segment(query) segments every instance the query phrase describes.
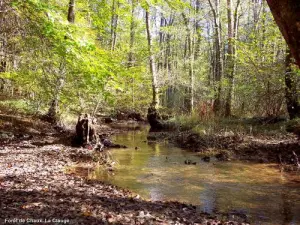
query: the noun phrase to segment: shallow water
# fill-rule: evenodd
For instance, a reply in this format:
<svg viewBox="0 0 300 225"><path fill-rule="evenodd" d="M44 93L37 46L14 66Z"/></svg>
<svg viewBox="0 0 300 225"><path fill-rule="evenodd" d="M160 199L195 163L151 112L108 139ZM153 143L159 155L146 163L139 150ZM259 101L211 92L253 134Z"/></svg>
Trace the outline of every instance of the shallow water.
<svg viewBox="0 0 300 225"><path fill-rule="evenodd" d="M193 204L198 206L200 210L210 213L215 212L228 212L246 214L249 221L255 224L300 224L300 175L281 173L275 165L267 164L257 164L241 162L218 162L213 160L209 163L203 162L200 156L195 153L182 150L166 143L147 143L147 132L143 131L132 131L125 134L121 134L114 137L114 142L121 144L127 145L129 149L116 149L111 151L113 158L117 163L115 173L110 173L104 172L101 168L97 168L91 175L93 177L133 191L145 198L153 200L171 200L184 202ZM195 165L185 165L184 161L188 159L198 163ZM138 147L137 151L134 147Z"/></svg>

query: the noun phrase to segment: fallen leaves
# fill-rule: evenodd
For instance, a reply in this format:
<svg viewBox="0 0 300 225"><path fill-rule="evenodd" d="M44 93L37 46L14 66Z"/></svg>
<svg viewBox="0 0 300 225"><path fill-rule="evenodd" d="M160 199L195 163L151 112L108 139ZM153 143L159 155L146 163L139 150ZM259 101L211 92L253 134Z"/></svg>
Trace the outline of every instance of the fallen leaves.
<svg viewBox="0 0 300 225"><path fill-rule="evenodd" d="M88 180L74 175L78 172L70 170L66 174L66 168L70 168L79 162L83 162L89 164L93 163L92 150L71 148L60 144L55 144L55 138L51 137L51 140L20 140L16 143L12 143L0 149L0 225L7 218L32 218L36 217L48 219L54 218L63 219L70 219L70 224L94 225L111 223L120 224L192 224L196 221L205 221L203 216L193 208L180 203L172 202L149 202L130 192L98 181ZM35 143L45 143L39 146L32 144Z"/></svg>
<svg viewBox="0 0 300 225"><path fill-rule="evenodd" d="M21 206L22 209L28 209L35 208L36 207L41 208L45 205L43 203L39 202L36 202L32 203L24 205Z"/></svg>

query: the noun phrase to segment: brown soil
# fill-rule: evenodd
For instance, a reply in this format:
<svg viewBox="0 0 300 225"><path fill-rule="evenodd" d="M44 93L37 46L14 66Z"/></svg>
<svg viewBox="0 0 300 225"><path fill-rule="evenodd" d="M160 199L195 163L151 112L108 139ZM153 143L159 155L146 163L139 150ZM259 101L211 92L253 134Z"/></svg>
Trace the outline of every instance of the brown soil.
<svg viewBox="0 0 300 225"><path fill-rule="evenodd" d="M295 152L297 156L300 156L300 142L295 135L290 134L280 136L280 138L267 136L256 136L258 137L243 135L238 135L231 133L208 135L202 135L189 131L180 132L154 132L149 134L148 139L151 140L168 140L173 143L182 148L215 156L220 160L228 160L235 159L259 162L264 163L278 163L290 170L298 169L295 163L293 152ZM290 167L294 165L296 167Z"/></svg>

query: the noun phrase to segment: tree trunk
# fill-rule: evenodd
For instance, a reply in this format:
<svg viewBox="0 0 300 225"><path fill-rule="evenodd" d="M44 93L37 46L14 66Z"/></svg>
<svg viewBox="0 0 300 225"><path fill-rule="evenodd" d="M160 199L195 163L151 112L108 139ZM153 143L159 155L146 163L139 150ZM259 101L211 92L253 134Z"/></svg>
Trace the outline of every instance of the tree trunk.
<svg viewBox="0 0 300 225"><path fill-rule="evenodd" d="M156 69L155 62L155 58L153 52L152 36L151 33L150 28L150 24L149 9L147 9L146 12L146 24L147 38L148 44L149 62L150 72L152 76L152 95L153 93L152 100L152 104L151 104L155 109L158 107L159 103L159 97L158 93L159 91L158 86Z"/></svg>
<svg viewBox="0 0 300 225"><path fill-rule="evenodd" d="M46 120L52 123L56 123L59 119L58 112L59 104L61 93L65 83L66 75L64 69L65 71L65 60L66 59L62 58L60 63L59 70L59 76L58 74L56 85L56 89L54 93L54 96L51 102L50 107L46 116L45 117ZM75 21L75 0L70 0L67 18L69 23L74 23Z"/></svg>
<svg viewBox="0 0 300 225"><path fill-rule="evenodd" d="M252 4L253 16L253 25L255 30L257 30L257 26L260 18L261 12L261 8L262 4L261 4L260 0L252 0Z"/></svg>
<svg viewBox="0 0 300 225"><path fill-rule="evenodd" d="M167 31L163 30L164 27L169 27L173 26L174 19L174 15L172 12L169 17L165 17L163 13L161 13L160 27L159 38L159 42L160 54L157 71L162 73L166 75L166 87L160 102L161 106L165 107L170 109L174 107L173 91L174 89L171 75L172 67L173 66L171 63L173 58L172 51L172 44L171 46L172 35Z"/></svg>
<svg viewBox="0 0 300 225"><path fill-rule="evenodd" d="M6 80L4 78L0 78L0 92L3 93L5 92L6 86L5 88L6 84ZM6 62L4 61L0 61L0 74L6 72Z"/></svg>
<svg viewBox="0 0 300 225"><path fill-rule="evenodd" d="M69 4L68 15L68 20L70 23L74 23L75 21L75 0L70 0Z"/></svg>
<svg viewBox="0 0 300 225"><path fill-rule="evenodd" d="M3 12L8 8L6 3L1 1L0 2L0 11L3 11L1 12L0 13L0 74L6 72L7 66L7 61L6 57L7 51L7 38L6 27L9 22L7 20L7 14ZM1 78L1 83L0 88L1 92L4 92L5 88L6 80L7 79Z"/></svg>
<svg viewBox="0 0 300 225"><path fill-rule="evenodd" d="M113 0L112 4L112 8L111 13L112 13L111 18L111 51L113 51L115 50L117 35L118 18L117 10L118 6L118 0Z"/></svg>
<svg viewBox="0 0 300 225"><path fill-rule="evenodd" d="M238 16L237 17L238 12L238 8L240 3L240 0L237 1L237 4L233 15L232 9L232 0L227 0L227 5L228 27L228 35L227 64L227 72L226 70L228 81L228 90L226 98L225 109L225 117L230 117L232 113L231 114L232 100L234 82L234 78L236 66L236 40L238 28L237 22Z"/></svg>
<svg viewBox="0 0 300 225"><path fill-rule="evenodd" d="M166 61L168 57L168 56L166 53L165 40L166 42L166 35L164 31L162 31L163 27L166 27L167 25L167 20L164 16L162 12L161 14L160 20L159 37L159 45L160 53L158 58L157 69L158 73L159 73L163 74L167 72ZM160 102L161 106L165 106L167 101L167 97L166 92L162 95L160 95Z"/></svg>
<svg viewBox="0 0 300 225"><path fill-rule="evenodd" d="M290 50L287 48L285 64L286 67L285 80L286 89L285 87L285 93L287 108L289 115L290 119L293 119L297 117L300 117L300 107L298 101L297 91L296 84L295 80L297 79L296 75L293 72L291 67L292 63L292 60Z"/></svg>
<svg viewBox="0 0 300 225"><path fill-rule="evenodd" d="M234 53L233 46L234 42L233 29L232 7L232 2L231 0L227 0L227 7L228 27L228 40L227 59L227 63L226 73L229 85L228 86L228 91L226 99L225 108L225 117L230 117L231 115L231 111L232 91L233 86L234 70Z"/></svg>
<svg viewBox="0 0 300 225"><path fill-rule="evenodd" d="M60 74L58 78L57 77L57 82L56 89L54 93L54 97L52 101L51 102L50 107L46 116L46 120L52 123L56 123L59 119L58 113L59 111L59 105L61 93L65 83L65 73L63 72L64 66L65 68L64 62L61 62Z"/></svg>
<svg viewBox="0 0 300 225"><path fill-rule="evenodd" d="M134 64L133 60L134 61L133 57L134 55L133 50L135 38L135 31L136 23L135 25L134 15L136 4L136 0L132 0L131 3L131 13L130 30L130 41L129 46L128 63L128 67L132 67Z"/></svg>
<svg viewBox="0 0 300 225"><path fill-rule="evenodd" d="M286 41L295 60L297 65L300 66L300 2L296 0L267 0L268 3L275 20Z"/></svg>
<svg viewBox="0 0 300 225"><path fill-rule="evenodd" d="M186 104L187 111L190 113L192 113L194 108L194 57L193 48L192 33L190 28L189 27L189 21L185 14L183 12L182 14L186 28L187 35L186 40L187 38L186 49L186 57L188 61L189 81L189 86L187 89L187 94L188 94Z"/></svg>
<svg viewBox="0 0 300 225"><path fill-rule="evenodd" d="M135 27L136 27L134 15L135 11L136 4L136 0L131 0L131 11L130 30L130 40L129 44L128 63L128 68L130 68L134 66L134 52L133 47L134 49L135 35ZM133 110L135 106L135 89L134 91L135 81L133 76L131 79L131 84L132 106Z"/></svg>
<svg viewBox="0 0 300 225"><path fill-rule="evenodd" d="M200 26L201 21L199 19L195 19L195 25L196 39L194 49L194 59L195 61L199 58L200 54L200 47L202 37L201 32L201 24ZM196 0L195 6L195 10L197 16L198 15L200 10L200 0Z"/></svg>
<svg viewBox="0 0 300 225"><path fill-rule="evenodd" d="M0 73L2 73L6 72L6 61L0 61Z"/></svg>
<svg viewBox="0 0 300 225"><path fill-rule="evenodd" d="M173 67L172 63L173 59L172 52L172 47L171 42L172 38L172 34L168 33L166 35L166 42L165 59L165 68L167 75L168 82L171 82L172 78L171 74L172 74ZM174 85L172 82L171 86L169 83L165 93L166 97L166 107L169 108L173 108L174 106ZM172 13L171 15L168 22L168 26L173 26L174 19L174 15Z"/></svg>
<svg viewBox="0 0 300 225"><path fill-rule="evenodd" d="M221 84L221 80L223 72L223 63L221 47L221 29L220 24L221 26L220 19L220 0L215 0L215 8L213 5L211 1L212 0L208 0L210 6L213 13L214 23L214 34L215 40L214 44L215 50L215 58L214 79L216 83L213 110L216 115L220 114L221 106L221 91L222 87Z"/></svg>

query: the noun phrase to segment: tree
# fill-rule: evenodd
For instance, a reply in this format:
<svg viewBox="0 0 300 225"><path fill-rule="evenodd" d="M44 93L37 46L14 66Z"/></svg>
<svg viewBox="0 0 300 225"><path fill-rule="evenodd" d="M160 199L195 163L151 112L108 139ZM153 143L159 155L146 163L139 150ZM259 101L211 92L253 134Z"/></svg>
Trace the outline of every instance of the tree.
<svg viewBox="0 0 300 225"><path fill-rule="evenodd" d="M206 108L210 114L213 101L215 114L228 116L232 115L251 116L282 115L287 112L284 104L286 95L285 86L289 86L288 77L285 84L285 50L284 40L272 18L271 13L261 0L242 1L238 0L186 0L166 1L108 0L104 1L94 0L85 1L81 0L30 0L26 1L18 0L2 0L0 19L0 71L2 80L9 80L13 88L22 90L22 96L44 114L49 110L54 116L69 112L95 112L99 109L114 110L136 110L144 113L151 102L157 108L158 102L162 113L201 113L201 109ZM299 86L296 78L292 90ZM10 6L12 11L3 8Z"/></svg>
<svg viewBox="0 0 300 225"><path fill-rule="evenodd" d="M23 26L24 22L20 20L13 9L12 4L12 0L0 0L0 77L1 81L0 87L0 91L5 92L10 92L10 94L13 94L13 81L10 76L11 69L16 62L15 54L18 50L16 46L15 40L24 30Z"/></svg>
<svg viewBox="0 0 300 225"><path fill-rule="evenodd" d="M157 73L155 63L155 58L153 50L153 44L151 31L150 14L150 10L149 5L146 9L145 20L147 34L148 48L149 58L149 62L150 72L152 76L152 101L151 106L156 109L158 107L159 103L159 92L157 78Z"/></svg>
<svg viewBox="0 0 300 225"><path fill-rule="evenodd" d="M221 109L221 81L223 74L223 63L222 50L221 41L222 43L221 36L221 31L220 10L220 0L215 0L215 6L213 6L212 1L208 0L211 9L213 14L214 28L214 51L215 55L214 62L215 62L214 67L214 79L216 83L215 94L214 105L213 106L214 113L219 114Z"/></svg>
<svg viewBox="0 0 300 225"><path fill-rule="evenodd" d="M299 1L291 0L267 0L268 3L275 20L287 43L293 56L295 59L298 66L300 66L300 29L299 31L300 25L300 5Z"/></svg>
<svg viewBox="0 0 300 225"><path fill-rule="evenodd" d="M187 34L185 48L184 53L185 51L185 61L187 58L188 63L189 85L187 89L187 99L186 97L187 102L186 104L187 112L192 113L194 109L194 55L195 57L193 50L193 36L192 32L190 28L189 20L185 14L183 12L182 14L183 18L185 26L186 26L186 32Z"/></svg>
<svg viewBox="0 0 300 225"><path fill-rule="evenodd" d="M130 26L130 38L129 45L128 62L128 66L130 67L134 66L134 54L133 49L135 41L135 30L136 26L135 17L134 17L136 5L136 0L131 0L131 9Z"/></svg>
<svg viewBox="0 0 300 225"><path fill-rule="evenodd" d="M296 80L291 67L292 62L291 53L295 59L297 65L300 67L300 19L300 4L298 1L286 0L288 1L280 0L267 0L275 20L287 43L289 49L286 54L286 72L285 76L286 92L286 98L287 108L290 118L293 119L300 116L300 108L298 100Z"/></svg>
<svg viewBox="0 0 300 225"><path fill-rule="evenodd" d="M290 117L290 119L294 119L298 117L300 117L300 106L298 102L297 90L296 79L295 73L292 68L293 62L290 51L287 46L287 49L285 63L286 68L285 77L285 86L286 84L285 92L287 107L288 112Z"/></svg>
<svg viewBox="0 0 300 225"><path fill-rule="evenodd" d="M234 81L234 77L236 68L236 41L238 29L238 10L240 2L240 0L237 1L236 6L234 11L233 13L232 0L227 0L227 6L228 28L228 39L227 56L227 60L226 64L227 64L226 72L228 80L228 88L225 105L225 117L231 117L232 97Z"/></svg>
<svg viewBox="0 0 300 225"><path fill-rule="evenodd" d="M68 17L67 17L69 22L72 23L76 22L75 21L75 0L70 0L69 4L68 13Z"/></svg>
<svg viewBox="0 0 300 225"><path fill-rule="evenodd" d="M59 120L58 115L58 110L61 93L66 81L66 61L65 57L62 57L61 60L59 67L59 74L57 78L57 81L55 89L54 98L51 102L50 107L46 116L46 119L50 121L51 122L55 123ZM69 23L74 24L75 20L75 0L70 0L68 9L68 13L67 18Z"/></svg>
<svg viewBox="0 0 300 225"><path fill-rule="evenodd" d="M117 31L118 21L119 17L117 12L119 3L118 0L112 0L111 13L111 51L114 51L115 49L117 37Z"/></svg>

